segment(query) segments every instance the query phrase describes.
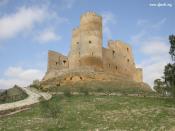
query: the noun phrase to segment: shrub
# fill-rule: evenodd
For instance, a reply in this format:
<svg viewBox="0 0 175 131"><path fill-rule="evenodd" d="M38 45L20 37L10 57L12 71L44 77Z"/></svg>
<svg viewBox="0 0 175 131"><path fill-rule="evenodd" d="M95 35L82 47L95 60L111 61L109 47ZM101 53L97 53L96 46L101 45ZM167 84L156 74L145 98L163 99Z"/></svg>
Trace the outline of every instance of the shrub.
<svg viewBox="0 0 175 131"><path fill-rule="evenodd" d="M63 91L65 96L69 97L72 96L70 89L66 89Z"/></svg>
<svg viewBox="0 0 175 131"><path fill-rule="evenodd" d="M40 107L42 115L46 117L50 117L55 118L59 117L59 115L61 112L61 108L57 105L56 101L54 102L47 101L43 101L40 103Z"/></svg>
<svg viewBox="0 0 175 131"><path fill-rule="evenodd" d="M80 92L81 92L85 95L89 95L89 89L87 88L80 88Z"/></svg>

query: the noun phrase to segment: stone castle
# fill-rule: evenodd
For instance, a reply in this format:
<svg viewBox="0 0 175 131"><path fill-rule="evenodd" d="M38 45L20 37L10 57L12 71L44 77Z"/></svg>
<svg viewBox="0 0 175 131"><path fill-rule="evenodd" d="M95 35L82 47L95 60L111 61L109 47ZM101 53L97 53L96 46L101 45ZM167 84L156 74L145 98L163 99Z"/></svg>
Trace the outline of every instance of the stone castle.
<svg viewBox="0 0 175 131"><path fill-rule="evenodd" d="M132 48L127 44L119 40L109 40L107 48L103 47L102 21L102 17L93 12L87 12L81 16L80 21L80 26L72 30L72 38L71 47L68 56L63 55L54 51L48 51L48 68L46 73L42 81L44 84L49 82L53 84L54 83L60 84L70 82L95 79L96 80L109 80L122 79L129 80L135 82L141 83L143 81L142 74L142 68L136 68L132 52Z"/></svg>

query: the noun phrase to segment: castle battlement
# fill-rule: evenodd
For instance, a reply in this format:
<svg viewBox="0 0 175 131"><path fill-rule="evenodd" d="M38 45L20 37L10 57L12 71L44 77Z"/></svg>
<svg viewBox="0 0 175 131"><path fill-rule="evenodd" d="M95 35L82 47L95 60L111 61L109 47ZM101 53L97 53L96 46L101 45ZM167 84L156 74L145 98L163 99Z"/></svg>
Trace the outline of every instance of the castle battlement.
<svg viewBox="0 0 175 131"><path fill-rule="evenodd" d="M80 25L77 27L73 29L72 34L71 48L68 56L60 55L62 54L51 51L48 56L48 69L45 77L45 80L56 77L54 72L60 72L66 69L67 71L76 69L74 70L80 69L80 73L81 75L80 80L85 79L85 74L81 74L82 70L88 73L87 69L92 69L94 72L94 74L100 72L106 76L104 77L100 76L101 78L99 79L109 79L111 78L107 78L107 74L111 74L116 78L121 76L123 77L124 76L129 80L137 82L142 82L142 69L140 68L136 68L134 63L134 58L132 54L132 49L130 45L120 40L110 40L109 39L107 48L104 48L102 43L103 39L102 26L102 17L98 15L94 12L88 12L84 14L83 14L80 19ZM62 76L65 80L69 79L72 80L72 77L68 78L66 76ZM96 78L94 79L98 79L100 78Z"/></svg>
<svg viewBox="0 0 175 131"><path fill-rule="evenodd" d="M84 17L96 17L103 18L101 16L94 12L88 11L90 12L87 12L82 15L81 15L80 19L82 19Z"/></svg>
<svg viewBox="0 0 175 131"><path fill-rule="evenodd" d="M80 28L79 27L75 27L72 31L72 37L74 37L78 35L79 35L80 31Z"/></svg>
<svg viewBox="0 0 175 131"><path fill-rule="evenodd" d="M74 32L79 31L79 27L78 26L74 28L73 29L72 31Z"/></svg>

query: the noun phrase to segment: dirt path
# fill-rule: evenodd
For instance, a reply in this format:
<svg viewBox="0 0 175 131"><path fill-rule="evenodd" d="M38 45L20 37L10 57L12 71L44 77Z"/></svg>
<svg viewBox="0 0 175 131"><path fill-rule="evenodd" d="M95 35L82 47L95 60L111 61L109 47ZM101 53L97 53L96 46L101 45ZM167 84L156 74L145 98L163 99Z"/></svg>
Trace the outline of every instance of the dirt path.
<svg viewBox="0 0 175 131"><path fill-rule="evenodd" d="M39 102L41 97L45 99L46 100L48 100L53 96L51 95L50 94L41 92L35 89L29 88L20 88L23 90L28 94L28 97L26 99L18 101L12 103L0 104L0 116L8 114L13 112L17 112L17 110L24 110L24 108L27 108L34 104L38 103Z"/></svg>

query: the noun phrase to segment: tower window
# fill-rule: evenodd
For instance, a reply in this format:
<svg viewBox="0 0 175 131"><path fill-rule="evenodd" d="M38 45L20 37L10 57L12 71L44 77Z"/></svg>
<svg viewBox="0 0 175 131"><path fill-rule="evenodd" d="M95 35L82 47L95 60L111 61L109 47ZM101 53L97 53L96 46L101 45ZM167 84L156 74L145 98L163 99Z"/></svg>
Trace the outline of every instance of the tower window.
<svg viewBox="0 0 175 131"><path fill-rule="evenodd" d="M127 48L127 52L129 52L129 48Z"/></svg>
<svg viewBox="0 0 175 131"><path fill-rule="evenodd" d="M93 56L94 54L92 51L91 55Z"/></svg>
<svg viewBox="0 0 175 131"><path fill-rule="evenodd" d="M76 43L79 44L79 42Z"/></svg>
<svg viewBox="0 0 175 131"><path fill-rule="evenodd" d="M117 65L116 67L116 71L118 69Z"/></svg>
<svg viewBox="0 0 175 131"><path fill-rule="evenodd" d="M58 63L59 62L56 62L56 66Z"/></svg>
<svg viewBox="0 0 175 131"><path fill-rule="evenodd" d="M70 77L70 79L71 81L73 77Z"/></svg>
<svg viewBox="0 0 175 131"><path fill-rule="evenodd" d="M66 62L66 61L67 60L63 60L64 66Z"/></svg>
<svg viewBox="0 0 175 131"><path fill-rule="evenodd" d="M129 62L129 59L126 60Z"/></svg>
<svg viewBox="0 0 175 131"><path fill-rule="evenodd" d="M113 56L115 56L115 51L113 49Z"/></svg>
<svg viewBox="0 0 175 131"><path fill-rule="evenodd" d="M93 42L89 40L89 44L91 44Z"/></svg>
<svg viewBox="0 0 175 131"><path fill-rule="evenodd" d="M110 69L110 64L108 65L109 67Z"/></svg>

